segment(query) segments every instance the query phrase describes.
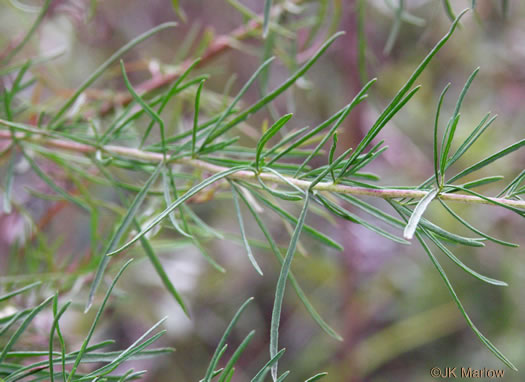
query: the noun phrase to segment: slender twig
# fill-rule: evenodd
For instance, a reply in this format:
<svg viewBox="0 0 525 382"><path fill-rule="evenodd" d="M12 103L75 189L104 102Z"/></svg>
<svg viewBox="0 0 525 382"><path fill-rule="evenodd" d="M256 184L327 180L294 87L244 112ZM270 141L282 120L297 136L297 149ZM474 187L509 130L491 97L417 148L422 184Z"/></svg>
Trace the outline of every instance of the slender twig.
<svg viewBox="0 0 525 382"><path fill-rule="evenodd" d="M113 145L107 145L100 147L59 139L46 138L41 136L28 136L24 133L16 133L16 139L40 144L46 146L78 153L93 153L99 150L111 155L112 154L152 162L161 162L164 157L162 153L151 152L132 148ZM318 182L312 190L376 197L385 199L402 198L420 199L426 196L429 191L410 189L358 187L338 184L331 182ZM302 189L306 190L310 188L311 182L285 176L280 177L272 173L264 172L257 174L253 171L246 170L236 172L228 177L232 179L255 180L259 177L264 181L282 184L293 184ZM518 208L525 208L525 201L500 198L481 198L476 196L452 193L440 193L439 199L468 203L483 204L492 204L491 201ZM226 170L226 167L215 165L196 158L187 157L175 159L171 162L186 165L213 173L218 173ZM12 132L5 130L0 130L0 139L12 140Z"/></svg>

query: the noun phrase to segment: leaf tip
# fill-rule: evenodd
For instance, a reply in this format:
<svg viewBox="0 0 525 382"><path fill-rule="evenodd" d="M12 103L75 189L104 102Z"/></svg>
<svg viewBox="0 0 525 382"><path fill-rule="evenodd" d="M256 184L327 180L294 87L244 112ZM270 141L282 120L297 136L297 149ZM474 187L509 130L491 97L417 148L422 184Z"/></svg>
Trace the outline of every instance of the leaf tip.
<svg viewBox="0 0 525 382"><path fill-rule="evenodd" d="M83 312L85 314L87 314L92 306L93 302L93 297L91 296L89 297Z"/></svg>

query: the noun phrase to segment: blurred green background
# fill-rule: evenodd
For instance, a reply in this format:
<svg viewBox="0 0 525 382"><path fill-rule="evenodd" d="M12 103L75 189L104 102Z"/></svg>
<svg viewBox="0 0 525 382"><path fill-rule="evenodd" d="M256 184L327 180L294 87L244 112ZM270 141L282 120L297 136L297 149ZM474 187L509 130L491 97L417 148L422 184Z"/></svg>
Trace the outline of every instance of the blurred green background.
<svg viewBox="0 0 525 382"><path fill-rule="evenodd" d="M410 246L397 245L359 226L334 218L327 219L310 214L307 222L342 243L346 249L339 253L302 236L300 254L294 258L293 271L323 317L345 338L340 343L325 335L311 319L290 288L287 292L282 317L280 345L288 350L280 363L281 370L292 370L289 380L300 381L320 371L330 372L325 381L431 381L431 367L505 368L505 381L523 381L523 372L514 373L497 360L468 328L441 279L417 241ZM167 293L138 247L128 254L140 260L126 273L97 333L98 339L115 338L121 348L130 344L157 320L168 314L167 333L160 344L177 348L172 355L139 362L135 367L149 369L145 381L195 381L201 379L218 340L237 308L249 295L256 298L235 329L230 350L254 327L258 332L238 364L235 381L246 381L268 358L269 322L279 268L269 251L258 247L255 254L266 275L259 277L246 259L231 201L217 195L213 200L196 201L192 208L209 224L233 239L206 241L207 251L228 270L225 275L214 271L196 250L177 234L166 229L153 243L171 277L191 308L190 321ZM442 126L448 119L466 79L478 65L481 69L464 102L456 144L466 137L488 111L500 116L476 144L451 170L451 174L518 140L523 139L525 115L525 4L520 1L485 1L477 1L476 12L466 14L454 35L417 82L424 87L379 136L390 148L370 169L381 177L380 185L417 185L433 174L432 147L433 120L439 93L448 82L452 83L443 107ZM28 235L28 217L21 213L0 216L0 282L40 279L61 287L78 305L77 313L71 312L64 317L63 330L71 347L78 346L91 321L81 311L93 273L81 271L97 256L90 251L89 220L72 207L37 197L26 188L48 191L31 172L20 167L15 199L40 226L42 241ZM140 33L163 22L178 19L170 1L115 0L98 3L56 0L31 45L22 53L28 56L66 50L60 57L38 66L33 73L39 84L27 91L27 99L44 107L54 107L114 51ZM277 85L334 30L346 31L298 85L272 103L276 115L294 112L293 127L314 126L347 104L363 85L363 66L359 72L358 5L356 1L327 1L328 12L312 42L308 42L309 31L323 5L319 1L289 2L290 11L279 21L297 37L275 35L274 53L278 58L269 75L269 89ZM399 33L389 53L384 50L395 20L396 1L365 0L364 33L366 37L366 76L379 78L369 99L354 110L341 129L339 151L355 145L429 50L445 34L451 24L441 1L411 0L403 2L410 17L399 25ZM512 250L487 241L486 248L452 247L456 255L475 270L510 283L506 288L484 285L439 256L465 307L481 331L521 369L525 368L525 306L522 295L525 285L525 259L522 247ZM175 67L185 59L199 56L219 35L227 35L246 21L228 1L180 0L187 21L150 39L124 57L134 84L150 79L160 62L163 68ZM243 41L228 40L230 49L207 62L199 71L213 75L206 83L206 110L220 110L225 101L221 95L231 85L230 95L234 95L261 63L265 46L258 32ZM452 204L453 209L479 229L504 240L525 244L525 228L518 218L507 211L491 206ZM6 46L30 26L35 15L18 10L10 1L0 3L0 47ZM96 82L89 97L107 99L125 89L117 65ZM525 152L519 151L489 167L482 175L502 174L507 182L525 168ZM174 129L190 126L193 110L191 93L169 105L176 117L167 120ZM438 206L432 206L425 216L454 232L470 234ZM269 222L278 243L286 248L291 233L270 210L261 214ZM46 346L46 318L35 323L34 337L25 339L27 346ZM41 261L43 253L69 260L69 277L52 268L55 260ZM259 128L265 120L273 121L272 111L265 110L249 119L250 126ZM255 244L264 239L247 213L246 224ZM98 231L101 240L107 237L103 224L110 226L115 216L108 212ZM116 200L112 190L98 185L89 191ZM247 0L241 3L260 15L263 1ZM496 195L504 186L497 184L484 187L485 195ZM453 1L454 12L470 6L472 1ZM135 175L121 170L118 177L133 184ZM260 94L255 86L243 102L253 102ZM60 170L51 166L47 169L68 185ZM375 205L388 209L384 201L370 200Z"/></svg>

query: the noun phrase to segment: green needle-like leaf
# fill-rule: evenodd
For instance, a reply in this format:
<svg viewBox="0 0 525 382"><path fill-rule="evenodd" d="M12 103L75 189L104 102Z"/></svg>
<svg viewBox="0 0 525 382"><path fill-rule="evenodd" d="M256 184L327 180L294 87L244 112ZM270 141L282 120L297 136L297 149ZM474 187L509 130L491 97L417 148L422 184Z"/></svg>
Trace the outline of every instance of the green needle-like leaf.
<svg viewBox="0 0 525 382"><path fill-rule="evenodd" d="M195 99L194 112L193 126L192 133L192 157L196 157L196 150L195 152L197 136L198 122L198 117L200 108L200 104L201 92L204 84L204 80L200 82L196 95Z"/></svg>
<svg viewBox="0 0 525 382"><path fill-rule="evenodd" d="M25 309L23 310L18 312L13 315L8 316L3 318L1 322L5 325L0 330L0 336L1 336L8 332L9 329L19 320L23 318L29 314L32 310L33 309Z"/></svg>
<svg viewBox="0 0 525 382"><path fill-rule="evenodd" d="M226 365L218 381L219 382L227 382L227 378L231 378L231 374L233 367L244 351L255 334L255 330L252 330L243 340L234 353Z"/></svg>
<svg viewBox="0 0 525 382"><path fill-rule="evenodd" d="M401 244L409 244L411 243L390 233L375 225L368 222L356 215L351 213L340 206L319 194L317 194L316 199L320 201L325 207L335 214L341 217L354 223L363 225L366 228L388 239Z"/></svg>
<svg viewBox="0 0 525 382"><path fill-rule="evenodd" d="M461 18L469 10L465 8L459 15L452 24L448 32L436 45L429 53L416 69L414 72L381 114L374 125L356 148L341 174L344 174L348 168L353 162L362 152L381 130L386 124L414 94L418 88L409 91L419 76L428 65L432 59L436 54L444 45L449 39L455 30Z"/></svg>
<svg viewBox="0 0 525 382"><path fill-rule="evenodd" d="M251 85L266 68L271 64L275 57L272 57L267 60L258 68L241 89L237 95L232 102L224 112L216 123L214 127L210 130L205 139L199 150L199 152L218 137L224 133L227 129L222 128L222 124L225 119L229 116L234 108L241 98L246 92Z"/></svg>
<svg viewBox="0 0 525 382"><path fill-rule="evenodd" d="M165 132L164 123L160 116L150 107L134 89L129 80L126 73L124 63L121 59L120 64L122 74L126 87L133 97L133 98L144 110L151 118L159 124L161 138L161 142L162 148L164 155L166 155L166 151Z"/></svg>
<svg viewBox="0 0 525 382"><path fill-rule="evenodd" d="M246 250L246 252L250 262L257 272L262 276L263 273L255 258L253 254L247 238L241 209L240 210L238 191L230 181L230 185L232 186L232 194L235 208L239 224L242 240Z"/></svg>
<svg viewBox="0 0 525 382"><path fill-rule="evenodd" d="M464 186L454 185L453 187L466 193L473 195L490 203L491 204L496 205L514 212L523 217L525 217L525 209L521 208L521 209L501 202L488 197L474 191L468 188L462 187Z"/></svg>
<svg viewBox="0 0 525 382"><path fill-rule="evenodd" d="M467 266L460 260L445 246L437 239L434 234L431 234L423 228L422 230L426 237L427 237L450 259L463 270L467 273L480 280L489 284L499 286L508 286L508 284L502 281L487 277L473 270Z"/></svg>
<svg viewBox="0 0 525 382"><path fill-rule="evenodd" d="M299 238L303 228L308 208L310 197L310 192L308 192L305 198L304 205L300 214L285 257L281 269L277 283L272 313L270 333L270 357L274 357L278 352L278 343L280 319L286 283ZM277 378L277 361L271 368L272 377L275 381Z"/></svg>
<svg viewBox="0 0 525 382"><path fill-rule="evenodd" d="M263 38L265 38L268 36L270 21L272 4L272 0L265 0L264 6L264 10L263 31Z"/></svg>
<svg viewBox="0 0 525 382"><path fill-rule="evenodd" d="M283 348L263 366L250 382L263 382L266 375L274 363L275 364L281 358L284 353L286 349Z"/></svg>
<svg viewBox="0 0 525 382"><path fill-rule="evenodd" d="M167 316L156 323L126 349L123 351L114 359L108 364L96 370L81 378L81 380L88 380L96 376L98 378L108 374L117 368L120 364L133 356L133 355L138 353L157 340L161 336L166 332L162 331L154 335L150 339L144 340L155 330L163 323L167 320Z"/></svg>
<svg viewBox="0 0 525 382"><path fill-rule="evenodd" d="M342 155L326 167L315 179L311 181L309 188L309 190L313 190L314 187L326 177L329 173L333 173L334 169L351 153L352 149L352 148L347 149Z"/></svg>
<svg viewBox="0 0 525 382"><path fill-rule="evenodd" d="M54 318L51 329L49 340L49 370L52 371L54 370L53 363L53 350L54 334L56 330L58 330L59 325L59 321L61 317L69 307L72 301L68 301L58 312L55 313ZM55 309L58 299L58 293L54 297L54 307ZM54 382L54 372L50 372L50 378L51 382ZM64 362L65 362L63 354L62 356ZM64 369L64 364L63 367Z"/></svg>
<svg viewBox="0 0 525 382"><path fill-rule="evenodd" d="M378 143L367 153L359 157L355 160L353 165L348 168L344 174L343 174L341 170L341 176L345 176L347 177L351 176L355 177L361 175L356 171L358 171L373 161L389 148L386 146L380 147L384 144L383 140ZM374 181L379 179L377 177L373 177Z"/></svg>
<svg viewBox="0 0 525 382"><path fill-rule="evenodd" d="M265 184L263 180L259 177L257 179L259 183L263 188L264 190L273 196L283 200L295 201L299 201L303 199L303 194L302 190L298 192L287 192L279 191L275 189L273 189Z"/></svg>
<svg viewBox="0 0 525 382"><path fill-rule="evenodd" d="M443 279L447 287L460 311L464 317L466 321L469 326L474 332L486 347L498 358L505 364L513 370L517 371L517 369L510 360L485 337L474 324L465 310L443 269L437 260L432 253L427 245L421 237L420 234L416 233L416 236L431 260L431 261Z"/></svg>
<svg viewBox="0 0 525 382"><path fill-rule="evenodd" d="M180 5L180 1L178 0L171 0L172 6L174 10L177 15L181 20L186 21L186 16L183 10Z"/></svg>
<svg viewBox="0 0 525 382"><path fill-rule="evenodd" d="M75 375L77 369L79 365L86 350L90 340L94 333L95 328L99 321L106 304L113 289L120 277L124 271L130 264L134 260L130 259L123 266L117 274L114 279L112 283L108 289L100 307L99 308L94 319L87 336L86 336L76 358L68 377L67 382L71 382Z"/></svg>
<svg viewBox="0 0 525 382"><path fill-rule="evenodd" d="M188 67L177 79L170 87L161 101L158 109L156 114L160 115L170 100L173 96L181 91L187 86L194 83L197 78L191 81L184 85L179 86L182 82L196 66L200 63L201 59L195 59ZM140 146L141 148L148 137L151 130L156 120L152 120L145 132L141 142ZM205 80L205 78L199 79L199 83Z"/></svg>
<svg viewBox="0 0 525 382"><path fill-rule="evenodd" d="M444 281L457 306L464 317L468 325L474 332L486 347L498 358L509 367L514 370L517 371L516 367L512 363L512 362L499 351L478 329L474 324L466 312L453 287L440 264L433 254L428 246L419 233L415 233L416 237L429 257L432 263ZM403 218L405 217L394 203L390 203Z"/></svg>
<svg viewBox="0 0 525 382"><path fill-rule="evenodd" d="M328 373L324 372L323 373L319 373L311 377L304 382L314 382L319 380L328 375Z"/></svg>
<svg viewBox="0 0 525 382"><path fill-rule="evenodd" d="M15 47L5 56L0 61L2 66L8 64L11 59L24 47L31 38L36 31L43 20L48 10L52 0L45 0L37 17L31 27L22 40L19 44Z"/></svg>
<svg viewBox="0 0 525 382"><path fill-rule="evenodd" d="M59 324L59 320L56 320L56 329L57 335L61 349L62 373L62 380L65 381L66 379L66 366L65 368L66 360L66 347L64 338ZM53 302L53 313L55 318L59 317L58 304L58 292ZM53 370L50 362L50 371ZM92 349L88 349L86 350L92 351ZM98 345L94 345L92 348ZM52 341L52 338L49 339ZM67 302L66 305L67 307ZM65 308L64 311L65 313Z"/></svg>
<svg viewBox="0 0 525 382"><path fill-rule="evenodd" d="M445 167L447 163L448 158L448 154L450 150L451 144L454 137L455 131L460 118L460 114L458 114L451 123L449 129L447 129L444 139L445 144L442 147L440 162L440 172L444 178Z"/></svg>
<svg viewBox="0 0 525 382"><path fill-rule="evenodd" d="M60 120L66 112L75 102L80 95L108 68L124 54L143 41L157 33L168 28L174 27L178 24L174 22L168 22L153 28L137 37L118 50L84 81L69 99L54 116L48 125L53 129L57 128Z"/></svg>
<svg viewBox="0 0 525 382"><path fill-rule="evenodd" d="M262 154L261 158L265 158L273 154L278 151L279 151L279 149L287 144L309 129L309 127L304 127L286 136L280 141L270 149Z"/></svg>
<svg viewBox="0 0 525 382"><path fill-rule="evenodd" d="M371 86L376 82L376 79L372 79L365 85L348 105L344 109L342 113L337 120L334 125L324 137L316 147L308 156L303 162L300 167L296 170L295 177L299 174L309 162L320 150L324 145L332 136L336 132L338 128L353 109L356 106L361 102L367 97L366 93Z"/></svg>
<svg viewBox="0 0 525 382"><path fill-rule="evenodd" d="M342 341L342 337L332 328L326 323L311 303L298 283L291 270L288 275L289 280L297 295L309 313L317 324L329 335L333 338L339 341ZM238 194L245 204L258 225L269 244L272 251L281 265L282 265L284 259L277 245L271 235L270 232L254 208L244 195L238 190L238 186L234 183L232 185L238 192Z"/></svg>
<svg viewBox="0 0 525 382"><path fill-rule="evenodd" d="M247 119L251 115L262 108L281 94L292 85L309 70L320 57L330 46L337 38L344 34L343 32L339 32L327 40L311 58L289 78L284 83L251 106L239 114L230 122L221 128L217 128L210 132L205 141L205 144L213 140L241 122Z"/></svg>
<svg viewBox="0 0 525 382"><path fill-rule="evenodd" d="M194 212L188 206L184 205L183 204L182 209L186 215L188 215L191 220L202 230L203 230L204 234L210 236L210 237L214 237L220 240L224 240L224 235L219 232L211 227L207 224Z"/></svg>
<svg viewBox="0 0 525 382"><path fill-rule="evenodd" d="M88 205L78 198L73 196L61 187L55 183L55 181L41 170L41 169L33 159L22 149L22 153L24 157L30 165L35 174L39 176L49 187L59 194L65 199L81 208L81 209L90 213L91 209Z"/></svg>
<svg viewBox="0 0 525 382"><path fill-rule="evenodd" d="M23 293L42 284L41 283L40 281L30 284L25 286L21 288L10 292L4 295L0 296L0 302L6 301L11 298L18 295Z"/></svg>
<svg viewBox="0 0 525 382"><path fill-rule="evenodd" d="M454 21L456 18L455 14L449 1L450 0L442 0L443 5L447 15L450 19L452 21Z"/></svg>
<svg viewBox="0 0 525 382"><path fill-rule="evenodd" d="M380 117L376 123L360 142L347 162L341 171L338 180L346 174L349 167L355 163L359 156L378 134L387 123L419 90L422 86L417 86L413 89L394 106L392 108L383 118Z"/></svg>
<svg viewBox="0 0 525 382"><path fill-rule="evenodd" d="M384 54L389 55L397 39L401 26L403 20L402 16L404 12L404 0L399 0L399 4L396 10L395 15L395 19L383 51Z"/></svg>
<svg viewBox="0 0 525 382"><path fill-rule="evenodd" d="M447 168L458 160L472 145L483 133L492 123L496 120L497 116L493 116L490 120L487 120L491 113L487 113L487 114L478 125L467 138L460 146L456 152L447 162L446 168Z"/></svg>
<svg viewBox="0 0 525 382"><path fill-rule="evenodd" d="M505 194L506 196L513 194L525 178L525 170L524 170L510 182L498 195L497 197L500 197Z"/></svg>
<svg viewBox="0 0 525 382"><path fill-rule="evenodd" d="M330 118L314 128L310 132L306 134L295 142L291 144L283 150L277 154L268 162L267 166L271 165L279 159L287 154L291 151L300 146L304 144L310 139L326 128L335 121L343 114L347 107L346 105L344 108L340 110ZM303 128L302 130L307 130L307 128ZM266 155L270 155L269 151Z"/></svg>
<svg viewBox="0 0 525 382"><path fill-rule="evenodd" d="M188 317L189 317L189 312L182 298L171 281L149 241L146 237L142 237L140 240L142 248L148 257L153 267L167 290L173 297ZM170 186L165 184L170 181L176 196L176 190L174 187L173 179L170 168L166 169L164 166L163 171L163 180L165 185L165 189ZM115 183L115 179L102 168L99 165L99 168L112 183ZM141 231L141 227L136 218L133 218L133 224L138 233ZM124 195L120 195L121 201L126 205ZM166 199L171 203L169 194ZM182 233L186 233L180 227L179 227ZM169 181L167 178L166 171L169 175ZM176 220L174 224L177 224ZM188 237L192 238L191 235Z"/></svg>
<svg viewBox="0 0 525 382"><path fill-rule="evenodd" d="M17 93L21 91L20 83L29 69L32 65L32 60L27 60L20 69L17 74L11 86L11 90L9 91L6 90L4 93L4 106L7 119L11 121L13 118L13 114L14 112L12 106L12 101L17 94Z"/></svg>
<svg viewBox="0 0 525 382"><path fill-rule="evenodd" d="M337 137L337 131L333 136L333 142L329 152L329 156L328 161L329 159L329 165L332 165L337 145L338 138ZM330 173L332 177L332 182L335 182L336 180L335 174L332 168L330 172Z"/></svg>
<svg viewBox="0 0 525 382"><path fill-rule="evenodd" d="M439 178L440 173L439 172L440 167L439 158L437 138L438 138L439 116L440 116L441 108L445 95L449 88L451 84L449 82L443 90L439 98L435 119L434 126L434 140L433 138L434 148L433 152L434 154L434 170L437 188L442 184Z"/></svg>
<svg viewBox="0 0 525 382"><path fill-rule="evenodd" d="M495 116L488 120L490 113L487 113L482 120L460 146L456 152L448 159L445 165L445 170L447 169L461 157L472 145L481 135L494 121L497 117ZM434 152L435 156L439 155L437 151L437 132L435 128L434 133ZM424 188L430 185L432 178L429 178L417 188ZM436 164L436 157L435 162Z"/></svg>
<svg viewBox="0 0 525 382"><path fill-rule="evenodd" d="M481 240L485 239L471 238L465 237L449 232L429 221L423 218L420 219L419 225L434 233L438 235L442 238L450 242L458 244L475 247L484 247L485 245ZM403 212L406 216L410 216L414 213L409 208L394 201L390 204L395 204L397 208Z"/></svg>
<svg viewBox="0 0 525 382"><path fill-rule="evenodd" d="M241 166L229 169L216 174L206 179L202 182L188 190L184 195L180 197L169 206L152 221L148 225L132 239L124 245L119 248L108 253L108 256L112 256L117 254L128 248L132 245L159 223L173 211L194 195L205 188L218 180L226 177L236 172L247 169L246 167Z"/></svg>
<svg viewBox="0 0 525 382"><path fill-rule="evenodd" d="M393 226L400 227L404 227L405 225L402 221L390 215L382 210L351 195L347 194L333 194L345 201L359 208L380 220L384 222Z"/></svg>
<svg viewBox="0 0 525 382"><path fill-rule="evenodd" d="M468 189L476 188L485 185L500 181L501 180L505 178L502 176L489 176L491 177L486 177L462 184L461 186ZM453 191L454 189L454 185L450 186ZM452 190L447 190L448 193Z"/></svg>
<svg viewBox="0 0 525 382"><path fill-rule="evenodd" d="M266 131L259 140L257 145L255 165L257 170L259 170L261 166L261 158L265 144L289 121L292 118L293 114L287 114L282 117L271 126L271 128Z"/></svg>
<svg viewBox="0 0 525 382"><path fill-rule="evenodd" d="M466 82L461 92L455 107L454 113L450 120L453 120L459 114L462 103L473 81L478 73L480 69L478 66L469 77Z"/></svg>
<svg viewBox="0 0 525 382"><path fill-rule="evenodd" d="M162 265L151 244L146 237L142 237L140 240L142 246L145 252L166 289L173 297L188 318L190 317L189 311L182 297L176 289L169 277L166 271ZM140 232L140 225L135 221L135 226Z"/></svg>
<svg viewBox="0 0 525 382"><path fill-rule="evenodd" d="M202 382L210 382L213 376L213 373L222 353L225 351L223 349L226 345L225 340L229 336L244 310L245 310L247 306L253 299L253 296L243 303L236 313L227 327L222 337L217 346L214 354L211 360L208 368Z"/></svg>
<svg viewBox="0 0 525 382"><path fill-rule="evenodd" d="M259 193L249 184L245 184L247 188L251 190L253 195L264 204L281 216L286 219L293 224L297 224L297 218L296 218L286 211L273 203ZM304 231L311 236L324 244L329 246L338 250L343 250L342 246L329 237L311 227L312 226L304 225Z"/></svg>
<svg viewBox="0 0 525 382"><path fill-rule="evenodd" d="M505 148L486 158L467 168L456 175L449 180L448 183L451 183L469 174L482 168L503 157L519 149L525 145L525 139L523 139Z"/></svg>
<svg viewBox="0 0 525 382"><path fill-rule="evenodd" d="M90 309L96 291L102 279L105 270L109 262L109 253L117 247L132 223L134 218L138 211L147 194L147 192L156 179L164 164L160 163L147 181L142 189L137 195L129 207L126 214L115 231L110 240L99 263L93 282L91 286L85 311Z"/></svg>
<svg viewBox="0 0 525 382"><path fill-rule="evenodd" d="M163 184L164 198L166 202L166 206L169 206L172 202L171 193L173 188L174 194L176 191L174 188L175 184L171 173L171 169L165 167L162 172L163 178ZM192 235L184 231L180 226L175 216L175 212L173 211L169 214L169 218L174 228L182 235L189 238L192 238ZM178 210L182 212L181 209Z"/></svg>
<svg viewBox="0 0 525 382"><path fill-rule="evenodd" d="M38 314L54 299L52 295L39 305L33 309L29 313L20 326L11 337L4 346L0 355L0 366L5 359L9 351L18 340L19 338L29 325L36 316Z"/></svg>
<svg viewBox="0 0 525 382"><path fill-rule="evenodd" d="M462 224L473 232L489 240L501 245L511 247L519 247L519 245L501 240L495 238L484 233L477 229L457 214L444 202L438 198L438 199L444 208L457 220Z"/></svg>
<svg viewBox="0 0 525 382"><path fill-rule="evenodd" d="M355 7L356 7L357 31L358 50L357 55L357 62L361 83L364 83L369 78L368 75L366 58L367 54L367 42L365 26L366 24L366 0L357 0Z"/></svg>
<svg viewBox="0 0 525 382"><path fill-rule="evenodd" d="M288 376L290 373L289 369L288 371L285 371L282 375L277 378L276 382L281 382L285 380Z"/></svg>

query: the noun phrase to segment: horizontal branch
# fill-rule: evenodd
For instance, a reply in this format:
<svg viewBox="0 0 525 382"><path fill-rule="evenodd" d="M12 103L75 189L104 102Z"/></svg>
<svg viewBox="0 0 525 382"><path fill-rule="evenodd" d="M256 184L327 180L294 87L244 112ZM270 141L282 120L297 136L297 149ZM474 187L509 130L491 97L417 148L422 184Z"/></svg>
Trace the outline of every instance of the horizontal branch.
<svg viewBox="0 0 525 382"><path fill-rule="evenodd" d="M199 62L194 66L197 68L203 67L212 60L228 51L235 46L235 41L241 41L247 38L254 32L260 29L262 26L263 15L258 15L253 19L249 20L246 24L239 26L229 33L217 36L211 41L209 45L200 57ZM193 64L194 59L190 57L182 62L174 72L156 75L152 78L147 80L136 86L136 90L140 94L148 93L166 86L172 82L188 69ZM112 101L109 101L102 105L96 113L92 112L86 114L85 117L90 119L95 114L102 116L107 114L114 110L116 106L124 106L128 104L132 101L132 96L128 92L123 93L118 93L114 96ZM272 14L275 18L284 11L284 7L279 4L272 7ZM294 4L299 4L304 0L294 0Z"/></svg>
<svg viewBox="0 0 525 382"><path fill-rule="evenodd" d="M159 162L163 160L163 154L114 145L106 145L98 148L90 145L65 140L48 138L40 136L28 136L24 133L16 133L17 139L40 144L44 146L80 153L94 153L99 150L109 154L114 154L132 159L137 159L152 162ZM388 188L371 188L350 186L325 182L319 182L313 188L314 190L356 195L377 197L385 199L404 198L421 199L427 195L429 191ZM476 196L452 193L440 193L439 199L468 203L485 204L492 204L491 201L513 207L525 209L525 201L489 197L485 199ZM263 172L257 175L263 180L275 183L286 184L293 184L298 187L305 190L309 188L311 183L307 181L285 176L280 177L271 173ZM198 159L186 158L180 158L172 162L186 165L213 173L217 173L227 170L226 167L215 165ZM254 180L258 177L253 171L244 170L236 172L228 177L232 179ZM0 140L12 140L12 132L0 129Z"/></svg>

